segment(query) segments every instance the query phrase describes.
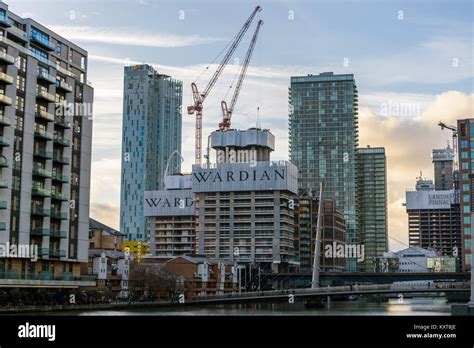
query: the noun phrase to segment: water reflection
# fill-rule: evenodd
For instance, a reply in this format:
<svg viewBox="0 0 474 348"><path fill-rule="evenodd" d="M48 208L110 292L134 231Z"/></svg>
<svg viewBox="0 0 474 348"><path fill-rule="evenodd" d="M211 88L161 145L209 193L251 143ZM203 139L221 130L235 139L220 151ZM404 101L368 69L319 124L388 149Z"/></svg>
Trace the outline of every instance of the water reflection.
<svg viewBox="0 0 474 348"><path fill-rule="evenodd" d="M354 301L338 302L331 302L329 306L325 305L321 308L305 308L303 303L286 304L276 303L271 304L267 303L242 305L226 305L199 307L178 307L154 309L124 310L106 310L71 313L73 312L53 313L51 314L78 315L133 316L139 315L150 316L162 315L177 316L228 315L315 315L319 316L324 315L368 315L373 316L396 315L450 315L450 306L445 299L419 299L390 299L386 302L371 302L364 299L359 299Z"/></svg>

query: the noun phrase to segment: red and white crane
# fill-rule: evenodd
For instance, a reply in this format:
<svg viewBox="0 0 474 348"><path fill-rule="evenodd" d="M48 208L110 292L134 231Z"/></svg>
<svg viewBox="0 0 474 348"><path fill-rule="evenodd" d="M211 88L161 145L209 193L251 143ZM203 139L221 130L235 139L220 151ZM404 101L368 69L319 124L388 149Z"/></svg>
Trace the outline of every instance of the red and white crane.
<svg viewBox="0 0 474 348"><path fill-rule="evenodd" d="M229 107L228 109L226 101L222 101L221 105L223 116L223 120L219 124L219 130L227 130L230 128L232 115L244 80L249 63L255 46L260 28L263 24L263 20L259 20L246 55L242 69L241 67L239 78Z"/></svg>
<svg viewBox="0 0 474 348"><path fill-rule="evenodd" d="M192 83L191 86L194 104L187 108L188 114L196 114L195 143L195 164L201 165L202 143L202 126L203 104L212 89L217 81L223 70L238 46L244 35L250 26L256 14L261 11L261 7L257 6L237 34L214 74L210 80L202 93L200 93L195 82Z"/></svg>

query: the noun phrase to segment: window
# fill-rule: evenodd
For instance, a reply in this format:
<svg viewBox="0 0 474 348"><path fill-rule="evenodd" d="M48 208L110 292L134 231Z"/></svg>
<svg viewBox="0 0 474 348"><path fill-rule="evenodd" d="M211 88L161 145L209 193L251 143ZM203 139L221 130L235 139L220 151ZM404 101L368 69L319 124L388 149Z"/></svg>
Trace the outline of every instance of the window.
<svg viewBox="0 0 474 348"><path fill-rule="evenodd" d="M471 263L471 254L467 254L466 252L465 257L465 263L470 265Z"/></svg>
<svg viewBox="0 0 474 348"><path fill-rule="evenodd" d="M30 50L33 54L33 56L39 60L44 62L48 62L48 54L45 52L41 50L37 49L33 47L31 47Z"/></svg>
<svg viewBox="0 0 474 348"><path fill-rule="evenodd" d="M60 56L62 51L62 46L60 42L57 42L56 47L56 54Z"/></svg>
<svg viewBox="0 0 474 348"><path fill-rule="evenodd" d="M468 184L463 184L463 191L470 191L470 185Z"/></svg>
<svg viewBox="0 0 474 348"><path fill-rule="evenodd" d="M26 72L26 67L27 61L26 63L26 58L20 56L15 59L15 65L20 71L25 72Z"/></svg>
<svg viewBox="0 0 474 348"><path fill-rule="evenodd" d="M30 33L30 39L33 39L44 44L49 45L49 36L46 34L33 27L32 26Z"/></svg>
<svg viewBox="0 0 474 348"><path fill-rule="evenodd" d="M23 91L25 90L25 78L21 76L17 76L17 82L16 80L17 84L16 82L17 86L17 89Z"/></svg>
<svg viewBox="0 0 474 348"><path fill-rule="evenodd" d="M17 96L16 99L16 109L19 111L23 112L24 110L24 98L19 96Z"/></svg>
<svg viewBox="0 0 474 348"><path fill-rule="evenodd" d="M463 159L467 159L468 157L468 152L466 151L462 151L461 154L461 158Z"/></svg>
<svg viewBox="0 0 474 348"><path fill-rule="evenodd" d="M470 224L470 216L465 216L464 219L464 224Z"/></svg>
<svg viewBox="0 0 474 348"><path fill-rule="evenodd" d="M461 148L463 149L468 148L468 144L467 140L462 140L461 143Z"/></svg>
<svg viewBox="0 0 474 348"><path fill-rule="evenodd" d="M463 195L463 202L469 202L470 200L470 195Z"/></svg>
<svg viewBox="0 0 474 348"><path fill-rule="evenodd" d="M463 212L466 213L470 213L470 206L464 206L463 208Z"/></svg>

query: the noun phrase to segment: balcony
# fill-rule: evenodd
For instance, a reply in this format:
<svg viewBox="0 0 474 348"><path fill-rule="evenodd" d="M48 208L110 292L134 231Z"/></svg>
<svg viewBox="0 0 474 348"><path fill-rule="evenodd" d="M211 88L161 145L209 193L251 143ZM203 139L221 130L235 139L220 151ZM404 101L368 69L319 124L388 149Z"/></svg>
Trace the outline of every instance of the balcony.
<svg viewBox="0 0 474 348"><path fill-rule="evenodd" d="M39 118L41 118L49 122L53 122L54 120L54 115L44 110L39 109L35 112L35 116Z"/></svg>
<svg viewBox="0 0 474 348"><path fill-rule="evenodd" d="M14 36L19 39L25 42L28 41L28 37L26 32L23 30L19 28L14 25L13 25L9 28L8 32L9 34Z"/></svg>
<svg viewBox="0 0 474 348"><path fill-rule="evenodd" d="M0 15L0 25L1 27L8 28L12 26L12 22L5 14L1 14L3 15Z"/></svg>
<svg viewBox="0 0 474 348"><path fill-rule="evenodd" d="M45 197L50 197L51 195L51 191L43 188L41 187L33 187L32 190L32 195L36 196Z"/></svg>
<svg viewBox="0 0 474 348"><path fill-rule="evenodd" d="M32 206L31 213L38 216L45 217L50 216L50 209L46 209L41 206Z"/></svg>
<svg viewBox="0 0 474 348"><path fill-rule="evenodd" d="M38 166L34 166L32 171L33 173L33 175L46 178L50 178L52 177L52 173L49 171L43 168Z"/></svg>
<svg viewBox="0 0 474 348"><path fill-rule="evenodd" d="M49 236L50 234L50 229L48 228L37 227L33 229L32 228L31 235L42 236Z"/></svg>
<svg viewBox="0 0 474 348"><path fill-rule="evenodd" d="M68 165L69 163L69 158L64 156L60 154L55 154L53 160L54 161L63 164Z"/></svg>
<svg viewBox="0 0 474 348"><path fill-rule="evenodd" d="M0 51L0 60L1 60L11 65L15 63L15 58L12 56L3 51Z"/></svg>
<svg viewBox="0 0 474 348"><path fill-rule="evenodd" d="M65 82L66 81L60 80L56 80L56 88L70 93L70 92L74 91L73 90L72 86Z"/></svg>
<svg viewBox="0 0 474 348"><path fill-rule="evenodd" d="M0 222L0 231L5 231L6 229L6 223L4 222Z"/></svg>
<svg viewBox="0 0 474 348"><path fill-rule="evenodd" d="M55 96L47 91L42 89L38 89L36 95L36 96L38 99L42 99L48 102L55 102Z"/></svg>
<svg viewBox="0 0 474 348"><path fill-rule="evenodd" d="M61 127L66 129L70 129L71 127L71 122L66 120L65 117L56 116L54 120L57 125Z"/></svg>
<svg viewBox="0 0 474 348"><path fill-rule="evenodd" d="M9 163L8 165L8 161L5 157L1 156L0 157L0 167L8 167Z"/></svg>
<svg viewBox="0 0 474 348"><path fill-rule="evenodd" d="M8 184L8 180L0 180L0 189L4 188L8 188L9 187Z"/></svg>
<svg viewBox="0 0 474 348"><path fill-rule="evenodd" d="M66 231L52 230L51 231L50 236L53 237L57 238L66 239L67 237L67 233Z"/></svg>
<svg viewBox="0 0 474 348"><path fill-rule="evenodd" d="M36 137L48 140L53 140L54 137L52 133L48 132L47 131L43 129L37 128L34 133L35 137Z"/></svg>
<svg viewBox="0 0 474 348"><path fill-rule="evenodd" d="M54 138L54 142L59 145L67 147L70 146L71 141L62 137L57 136Z"/></svg>
<svg viewBox="0 0 474 348"><path fill-rule="evenodd" d="M51 194L51 197L56 200L64 201L68 201L68 196L65 194L61 192L55 191L53 190Z"/></svg>
<svg viewBox="0 0 474 348"><path fill-rule="evenodd" d="M8 209L7 208L7 201L0 201L0 210Z"/></svg>
<svg viewBox="0 0 474 348"><path fill-rule="evenodd" d="M65 250L55 249L51 249L49 255L55 257L64 257L66 256L66 252Z"/></svg>
<svg viewBox="0 0 474 348"><path fill-rule="evenodd" d="M49 248L38 248L38 253L40 256L44 256L49 255ZM41 276L42 275L45 273L49 273L51 272L47 272L43 271L42 272Z"/></svg>
<svg viewBox="0 0 474 348"><path fill-rule="evenodd" d="M6 73L0 72L0 81L4 82L5 83L10 85L13 84L14 78Z"/></svg>
<svg viewBox="0 0 474 348"><path fill-rule="evenodd" d="M39 148L35 148L34 151L34 156L35 156L47 159L52 159L53 157L53 152L51 151L46 151L45 149Z"/></svg>
<svg viewBox="0 0 474 348"><path fill-rule="evenodd" d="M9 97L5 95L0 93L0 103L2 103L8 106L11 106L12 104L12 98Z"/></svg>
<svg viewBox="0 0 474 348"><path fill-rule="evenodd" d="M51 214L51 218L62 220L67 220L67 213L58 211L52 211Z"/></svg>
<svg viewBox="0 0 474 348"><path fill-rule="evenodd" d="M4 115L0 115L0 125L6 126L10 126L11 124L11 119Z"/></svg>
<svg viewBox="0 0 474 348"><path fill-rule="evenodd" d="M52 180L57 181L64 183L69 183L69 176L63 175L56 172L53 172L52 175Z"/></svg>
<svg viewBox="0 0 474 348"><path fill-rule="evenodd" d="M10 141L6 138L2 136L0 136L0 146L3 147L9 147L10 145Z"/></svg>
<svg viewBox="0 0 474 348"><path fill-rule="evenodd" d="M52 75L47 72L48 71L42 70L38 70L38 74L37 76L38 80L43 80L48 82L51 84L55 84L56 82L56 78Z"/></svg>
<svg viewBox="0 0 474 348"><path fill-rule="evenodd" d="M31 33L30 38L31 43L37 44L39 46L50 51L52 51L55 49L53 44L48 40L50 39L45 39L34 33Z"/></svg>

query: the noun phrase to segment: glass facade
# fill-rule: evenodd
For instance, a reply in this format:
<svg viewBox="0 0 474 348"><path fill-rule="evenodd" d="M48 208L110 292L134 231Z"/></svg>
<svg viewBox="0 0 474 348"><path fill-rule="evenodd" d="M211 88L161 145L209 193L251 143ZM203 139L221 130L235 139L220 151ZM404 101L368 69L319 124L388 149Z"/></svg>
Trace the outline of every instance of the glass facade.
<svg viewBox="0 0 474 348"><path fill-rule="evenodd" d="M474 155L474 119L457 120L458 145L459 149L459 158L460 195L463 198L461 202L462 232L462 251L459 255L463 255L463 270L466 271L470 270L471 260L471 247L472 231L473 229L471 216L474 211L474 201L472 196L474 193L474 164L471 157Z"/></svg>
<svg viewBox="0 0 474 348"><path fill-rule="evenodd" d="M388 251L387 197L387 183L385 148L369 148L358 148L356 158L356 205L358 234L357 232L358 243L365 247L365 260L358 264L358 271L367 272L376 271L376 258L383 257L383 253Z"/></svg>
<svg viewBox="0 0 474 348"><path fill-rule="evenodd" d="M120 229L126 236L127 240L149 240L143 209L144 199L144 191L160 190L164 188L163 176L168 160L175 150L181 152L181 142L182 120L181 110L182 102L182 82L173 79L169 76L158 74L150 65L138 65L125 68L122 143L122 166L121 189ZM181 171L181 161L180 156L173 156L169 166L169 174Z"/></svg>
<svg viewBox="0 0 474 348"><path fill-rule="evenodd" d="M355 154L358 143L358 93L353 74L335 75L331 73L320 73L322 74L297 77L292 77L289 93L289 142L290 161L298 167L299 173L298 184L301 192L312 192L314 197L319 196L319 183L324 180L324 199L333 199L336 203L336 207L344 213L346 225L346 243L356 243L355 184ZM347 267L347 271L354 271L356 265L355 260L349 260Z"/></svg>

